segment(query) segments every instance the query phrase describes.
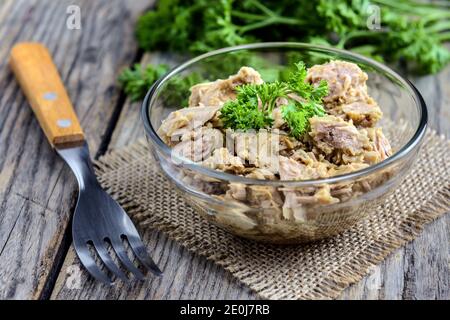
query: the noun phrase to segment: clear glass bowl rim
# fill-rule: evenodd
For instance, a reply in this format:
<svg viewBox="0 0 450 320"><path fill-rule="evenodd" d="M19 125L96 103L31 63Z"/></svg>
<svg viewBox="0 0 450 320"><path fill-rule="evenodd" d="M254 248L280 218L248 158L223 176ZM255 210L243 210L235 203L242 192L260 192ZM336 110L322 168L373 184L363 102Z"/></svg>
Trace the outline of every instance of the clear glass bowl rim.
<svg viewBox="0 0 450 320"><path fill-rule="evenodd" d="M254 185L263 185L277 187L303 187L314 186L320 184L333 184L361 178L374 173L379 172L397 163L402 159L406 157L419 146L424 136L427 127L428 113L426 104L422 96L412 83L388 67L374 60L355 53L344 50L323 46L297 42L263 42L223 48L206 53L193 58L179 65L171 70L165 75L153 84L153 85L147 93L142 104L141 113L141 117L144 124L145 132L159 152L161 152L166 156L176 160L177 163L186 168L215 179L225 180L230 182ZM207 168L197 164L188 159L171 153L171 148L164 143L158 135L150 120L150 114L156 94L161 86L173 76L202 60L214 56L242 50L263 49L278 49L300 49L311 50L323 53L331 53L350 57L355 61L361 61L377 70L379 69L398 81L407 89L414 100L420 112L420 117L419 124L412 138L395 153L390 157L374 165L368 167L364 169L341 175L328 178L305 180L298 181L292 180L264 180L248 178Z"/></svg>

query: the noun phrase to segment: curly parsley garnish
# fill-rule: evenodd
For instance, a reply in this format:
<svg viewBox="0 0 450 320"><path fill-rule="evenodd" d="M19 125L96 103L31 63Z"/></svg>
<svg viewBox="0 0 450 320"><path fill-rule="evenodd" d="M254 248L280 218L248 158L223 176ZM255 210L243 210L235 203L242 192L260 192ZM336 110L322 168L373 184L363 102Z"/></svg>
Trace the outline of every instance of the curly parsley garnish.
<svg viewBox="0 0 450 320"><path fill-rule="evenodd" d="M326 81L321 81L319 85L315 86L305 81L307 72L303 62L300 62L295 65L297 70L290 74L287 81L280 82L264 83L259 85L251 84L240 86L236 88L237 96L235 100L226 102L220 111L220 117L225 128L231 128L237 130L261 129L270 127L273 123L272 112L276 105L277 100L283 98L289 102L281 107L282 116L290 130L292 136L299 138L309 130L309 118L316 116L322 116L326 114L322 104L322 98L328 94L328 87Z"/></svg>
<svg viewBox="0 0 450 320"><path fill-rule="evenodd" d="M236 88L237 94L236 100L226 102L222 108L220 117L225 127L242 130L267 128L271 126L273 121L271 114L275 106L277 97L286 97L289 91L286 83L280 82L273 82L259 85L251 84L240 86Z"/></svg>

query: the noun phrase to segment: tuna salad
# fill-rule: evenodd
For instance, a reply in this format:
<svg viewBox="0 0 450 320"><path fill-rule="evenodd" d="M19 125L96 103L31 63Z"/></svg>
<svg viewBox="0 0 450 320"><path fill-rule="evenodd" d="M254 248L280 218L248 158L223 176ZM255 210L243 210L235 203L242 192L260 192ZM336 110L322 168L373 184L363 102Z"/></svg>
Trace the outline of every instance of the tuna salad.
<svg viewBox="0 0 450 320"><path fill-rule="evenodd" d="M241 67L235 75L212 82L196 84L192 87L188 105L169 114L159 127L158 134L165 143L172 148L173 153L207 168L253 179L293 181L327 178L360 170L384 160L392 154L391 146L381 127L377 125L383 114L375 100L370 96L366 84L368 77L356 64L337 60L307 68L300 62L294 66L289 76L277 82L265 83L257 71L249 67ZM235 201L250 207L275 208L284 218L289 219L299 213L293 209L319 204L336 204L377 186L381 181L368 180L330 186L326 184L307 190L303 190L234 183L221 184L184 172L184 182L216 197Z"/></svg>

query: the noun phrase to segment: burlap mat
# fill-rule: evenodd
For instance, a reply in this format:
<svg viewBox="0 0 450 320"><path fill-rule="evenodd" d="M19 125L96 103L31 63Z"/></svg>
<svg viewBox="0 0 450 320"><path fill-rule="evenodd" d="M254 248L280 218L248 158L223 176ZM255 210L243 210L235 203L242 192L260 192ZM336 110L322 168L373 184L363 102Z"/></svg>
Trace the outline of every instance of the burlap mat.
<svg viewBox="0 0 450 320"><path fill-rule="evenodd" d="M378 208L368 221L360 223L347 232L333 238L310 244L293 246L279 246L262 244L238 238L207 222L188 206L154 165L145 141L141 140L124 149L107 154L96 163L100 181L126 209L133 218L144 228L154 228L160 230L189 250L203 256L222 266L263 298L276 299L323 299L337 297L347 286L359 280L368 273L371 267L381 262L386 256L418 235L426 224L450 210L450 142L428 131L420 154L411 173L386 203Z"/></svg>

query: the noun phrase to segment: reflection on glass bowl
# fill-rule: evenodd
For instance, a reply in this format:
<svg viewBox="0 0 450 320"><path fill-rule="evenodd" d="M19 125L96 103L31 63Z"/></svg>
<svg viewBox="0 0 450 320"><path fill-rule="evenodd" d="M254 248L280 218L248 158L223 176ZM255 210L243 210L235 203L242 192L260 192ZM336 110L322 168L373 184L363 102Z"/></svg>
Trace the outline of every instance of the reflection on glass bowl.
<svg viewBox="0 0 450 320"><path fill-rule="evenodd" d="M196 211L211 222L239 236L260 241L283 244L313 241L341 233L371 214L376 214L375 208L383 204L399 183L404 179L415 159L426 129L427 111L424 101L412 84L387 67L370 59L346 51L300 43L261 43L221 49L199 56L178 66L157 82L149 91L142 106L142 116L152 155L163 172ZM392 145L393 155L378 163L358 171L323 179L296 181L270 180L258 180L209 169L176 156L157 134L158 128L169 113L185 105L190 94L189 90L175 92L173 84L187 77L213 81L234 74L244 65L252 67L261 72L263 80L272 81L283 76L283 72L294 56L310 66L336 59L355 63L369 75L367 85L370 93L380 106L384 115L380 125ZM306 193L325 187L340 192L339 201L331 204L316 202L294 206L286 206L287 199L282 199L288 191ZM238 185L252 192L269 190L280 195L280 204L269 206L227 199L222 195Z"/></svg>

